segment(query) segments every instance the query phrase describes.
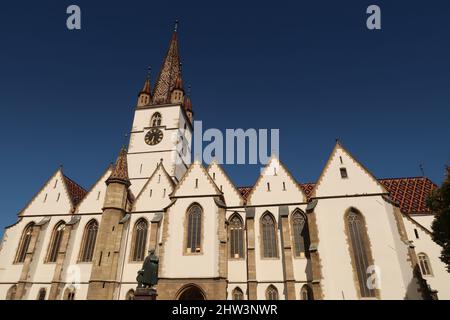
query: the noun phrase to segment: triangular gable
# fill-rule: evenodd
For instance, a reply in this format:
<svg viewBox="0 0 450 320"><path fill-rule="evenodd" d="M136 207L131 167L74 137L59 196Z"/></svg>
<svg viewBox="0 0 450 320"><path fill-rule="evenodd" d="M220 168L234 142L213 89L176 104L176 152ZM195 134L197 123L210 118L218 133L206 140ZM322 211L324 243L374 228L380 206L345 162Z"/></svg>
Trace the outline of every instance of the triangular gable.
<svg viewBox="0 0 450 320"><path fill-rule="evenodd" d="M106 181L111 174L113 168L111 164L100 177L93 185L82 201L78 204L77 213L101 213L104 204L104 200L107 188Z"/></svg>
<svg viewBox="0 0 450 320"><path fill-rule="evenodd" d="M383 185L377 180L371 172L367 169L346 150L338 140L316 184L312 193L312 197L337 196L386 193L388 192ZM345 169L348 178L342 178L341 173L341 169Z"/></svg>
<svg viewBox="0 0 450 320"><path fill-rule="evenodd" d="M299 185L291 174L278 158L273 155L259 177L253 188L250 192L247 198L248 203L253 205L258 204L277 204L301 202L306 202L307 200L306 196Z"/></svg>
<svg viewBox="0 0 450 320"><path fill-rule="evenodd" d="M74 206L70 191L67 185L67 177L64 177L61 166L46 182L27 205L19 214L19 216L42 215L65 214L72 213Z"/></svg>
<svg viewBox="0 0 450 320"><path fill-rule="evenodd" d="M191 164L171 195L173 197L188 196L211 195L222 195L222 193L217 186L201 163L197 160Z"/></svg>
<svg viewBox="0 0 450 320"><path fill-rule="evenodd" d="M214 181L219 190L223 192L226 204L229 206L241 206L244 201L240 193L226 173L220 165L214 160L210 164L207 169L208 174Z"/></svg>
<svg viewBox="0 0 450 320"><path fill-rule="evenodd" d="M171 201L169 195L172 193L175 186L173 180L167 172L162 162L161 161L156 168L153 173L147 181L139 194L136 198L134 205L134 211L157 211L162 210L169 205Z"/></svg>

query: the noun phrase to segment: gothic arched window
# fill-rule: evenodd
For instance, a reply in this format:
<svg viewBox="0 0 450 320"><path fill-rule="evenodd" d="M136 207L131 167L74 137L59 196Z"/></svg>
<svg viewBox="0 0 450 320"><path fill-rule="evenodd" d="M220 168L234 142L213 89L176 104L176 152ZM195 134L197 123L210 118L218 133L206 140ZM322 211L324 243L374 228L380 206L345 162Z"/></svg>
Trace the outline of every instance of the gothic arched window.
<svg viewBox="0 0 450 320"><path fill-rule="evenodd" d="M38 300L45 300L46 294L46 290L45 288L41 288L39 291L38 296Z"/></svg>
<svg viewBox="0 0 450 320"><path fill-rule="evenodd" d="M10 287L7 292L6 299L7 300L15 300L16 298L17 289L17 285L14 285Z"/></svg>
<svg viewBox="0 0 450 320"><path fill-rule="evenodd" d="M18 263L22 263L25 261L26 255L27 252L32 238L33 229L34 227L34 223L29 223L26 227L23 232L18 249L15 262Z"/></svg>
<svg viewBox="0 0 450 320"><path fill-rule="evenodd" d="M92 219L92 220L88 222L85 228L83 239L82 249L80 259L81 262L91 262L92 260L95 246L98 229L98 224L96 220Z"/></svg>
<svg viewBox="0 0 450 320"><path fill-rule="evenodd" d="M230 219L229 224L229 228L230 250L230 258L241 258L245 255L243 254L244 248L244 243L243 234L244 236L243 227L243 223L241 218L238 214L234 214Z"/></svg>
<svg viewBox="0 0 450 320"><path fill-rule="evenodd" d="M263 247L262 254L264 258L274 258L278 257L277 243L276 232L276 223L274 217L268 212L262 216L261 221L262 243Z"/></svg>
<svg viewBox="0 0 450 320"><path fill-rule="evenodd" d="M314 300L313 293L313 292L310 286L306 285L304 285L301 290L300 294L301 300Z"/></svg>
<svg viewBox="0 0 450 320"><path fill-rule="evenodd" d="M202 221L202 209L198 204L194 204L189 208L187 217L188 217L187 241L187 249L186 247L188 253L195 253L201 251L201 233L202 225L201 227Z"/></svg>
<svg viewBox="0 0 450 320"><path fill-rule="evenodd" d="M243 291L238 287L237 287L233 290L232 295L232 299L235 300L243 300L244 298Z"/></svg>
<svg viewBox="0 0 450 320"><path fill-rule="evenodd" d="M352 208L348 211L346 225L347 223L347 229L350 242L349 244L351 248L352 261L356 272L359 285L359 289L361 297L375 297L376 293L374 288L369 288L366 282L367 268L374 263L369 260L371 255L368 243L368 237L363 216L357 210Z"/></svg>
<svg viewBox="0 0 450 320"><path fill-rule="evenodd" d="M135 293L133 289L130 289L127 293L125 299L126 300L134 300Z"/></svg>
<svg viewBox="0 0 450 320"><path fill-rule="evenodd" d="M135 225L133 238L133 242L132 261L143 261L145 257L146 244L147 242L148 224L146 220L142 218L142 219L138 220Z"/></svg>
<svg viewBox="0 0 450 320"><path fill-rule="evenodd" d="M53 232L48 253L47 262L56 262L58 255L63 236L65 228L65 223L63 222L59 222L56 226Z"/></svg>
<svg viewBox="0 0 450 320"><path fill-rule="evenodd" d="M278 291L273 285L270 285L266 290L266 300L279 300Z"/></svg>
<svg viewBox="0 0 450 320"><path fill-rule="evenodd" d="M418 255L418 259L421 271L423 276L430 276L432 275L432 271L430 261L428 257L425 253L419 253Z"/></svg>
<svg viewBox="0 0 450 320"><path fill-rule="evenodd" d="M75 300L75 295L76 291L74 287L71 286L71 287L66 288L65 292L64 293L64 300Z"/></svg>
<svg viewBox="0 0 450 320"><path fill-rule="evenodd" d="M162 118L161 114L159 112L155 112L152 116L151 119L151 126L153 127L157 126L161 126Z"/></svg>
<svg viewBox="0 0 450 320"><path fill-rule="evenodd" d="M297 209L292 215L291 219L292 229L294 248L294 257L303 257L308 256L309 242L309 236L307 219L305 215Z"/></svg>

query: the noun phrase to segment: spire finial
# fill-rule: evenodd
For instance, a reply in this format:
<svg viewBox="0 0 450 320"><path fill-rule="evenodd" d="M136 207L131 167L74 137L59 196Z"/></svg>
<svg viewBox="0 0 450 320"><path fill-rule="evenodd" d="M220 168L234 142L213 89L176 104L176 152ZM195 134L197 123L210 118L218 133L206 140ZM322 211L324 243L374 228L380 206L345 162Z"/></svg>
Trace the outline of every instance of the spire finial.
<svg viewBox="0 0 450 320"><path fill-rule="evenodd" d="M424 168L422 163L420 163L419 166L422 176L423 177L425 177L425 173Z"/></svg>
<svg viewBox="0 0 450 320"><path fill-rule="evenodd" d="M148 66L147 71L147 79L150 79L151 73L151 68L152 70L151 66Z"/></svg>
<svg viewBox="0 0 450 320"><path fill-rule="evenodd" d="M175 21L174 30L174 32L177 32L179 21L177 18Z"/></svg>
<svg viewBox="0 0 450 320"><path fill-rule="evenodd" d="M191 84L189 84L188 87L187 93L190 97L191 93Z"/></svg>

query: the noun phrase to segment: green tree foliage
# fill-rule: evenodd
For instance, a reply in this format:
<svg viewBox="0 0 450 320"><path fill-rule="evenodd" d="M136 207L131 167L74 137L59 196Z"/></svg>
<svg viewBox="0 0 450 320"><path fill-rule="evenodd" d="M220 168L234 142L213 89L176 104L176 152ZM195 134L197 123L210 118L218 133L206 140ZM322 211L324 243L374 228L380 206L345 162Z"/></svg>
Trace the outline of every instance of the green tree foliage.
<svg viewBox="0 0 450 320"><path fill-rule="evenodd" d="M446 178L441 187L435 190L428 199L427 202L428 207L435 213L435 218L432 224L433 236L433 240L443 246L440 258L447 266L447 271L450 272L450 166L446 166Z"/></svg>

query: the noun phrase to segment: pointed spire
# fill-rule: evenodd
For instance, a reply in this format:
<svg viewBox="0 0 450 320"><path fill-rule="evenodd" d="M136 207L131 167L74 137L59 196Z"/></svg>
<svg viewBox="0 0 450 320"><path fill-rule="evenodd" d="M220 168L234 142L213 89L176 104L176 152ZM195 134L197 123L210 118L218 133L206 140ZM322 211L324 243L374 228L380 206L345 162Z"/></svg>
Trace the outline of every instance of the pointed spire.
<svg viewBox="0 0 450 320"><path fill-rule="evenodd" d="M124 184L128 186L131 184L129 180L128 174L127 157L127 151L125 147L126 146L123 146L120 151L119 155L117 159L112 172L110 176L106 181L107 184L114 182L120 183Z"/></svg>
<svg viewBox="0 0 450 320"><path fill-rule="evenodd" d="M177 79L180 78L181 80L180 60L180 56L178 46L177 33L178 25L178 21L176 21L174 30L169 46L168 50L165 57L159 74L155 86L153 96L153 100L154 104L162 104L170 102L170 97L171 93L175 86Z"/></svg>
<svg viewBox="0 0 450 320"><path fill-rule="evenodd" d="M177 78L175 82L175 84L173 90L180 90L184 92L182 76L182 63L180 63L179 66L179 73Z"/></svg>
<svg viewBox="0 0 450 320"><path fill-rule="evenodd" d="M192 112L192 103L190 98L191 90L191 85L189 85L188 88L187 94L184 98L184 102L183 104L186 111L188 111Z"/></svg>
<svg viewBox="0 0 450 320"><path fill-rule="evenodd" d="M151 95L151 67L148 67L147 75L143 88L140 93L142 94L143 93L150 95Z"/></svg>

